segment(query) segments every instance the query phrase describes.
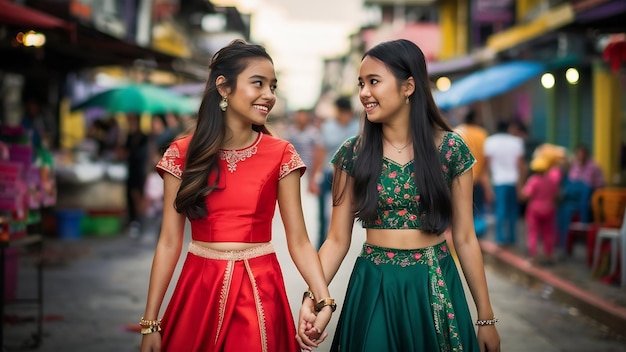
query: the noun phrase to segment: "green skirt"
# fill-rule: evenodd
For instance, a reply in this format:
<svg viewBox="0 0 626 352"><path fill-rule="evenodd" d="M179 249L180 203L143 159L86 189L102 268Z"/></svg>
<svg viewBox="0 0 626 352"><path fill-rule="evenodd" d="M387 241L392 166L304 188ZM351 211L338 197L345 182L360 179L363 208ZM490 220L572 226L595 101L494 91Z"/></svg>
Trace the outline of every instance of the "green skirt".
<svg viewBox="0 0 626 352"><path fill-rule="evenodd" d="M332 345L331 351L350 352L382 352L394 352L479 351L476 335L463 287L455 262L445 241L435 246L411 250L390 249L370 245L365 243L353 269Z"/></svg>

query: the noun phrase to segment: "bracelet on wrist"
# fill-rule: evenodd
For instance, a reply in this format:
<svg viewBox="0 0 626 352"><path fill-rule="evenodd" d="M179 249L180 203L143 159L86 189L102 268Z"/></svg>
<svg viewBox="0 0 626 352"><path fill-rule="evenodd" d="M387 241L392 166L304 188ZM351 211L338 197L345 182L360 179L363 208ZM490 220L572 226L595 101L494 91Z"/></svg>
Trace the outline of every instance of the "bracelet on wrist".
<svg viewBox="0 0 626 352"><path fill-rule="evenodd" d="M308 290L304 292L303 295L302 301L304 302L305 299L308 298L314 301L315 303L315 298L313 293L309 290Z"/></svg>
<svg viewBox="0 0 626 352"><path fill-rule="evenodd" d="M315 312L320 312L324 307L329 306L333 313L336 309L336 304L334 299L330 298L325 298L320 300L315 304L314 308Z"/></svg>
<svg viewBox="0 0 626 352"><path fill-rule="evenodd" d="M499 323L499 319L498 319L494 317L494 318L486 320L477 320L475 324L477 326L495 325L498 321Z"/></svg>
<svg viewBox="0 0 626 352"><path fill-rule="evenodd" d="M160 332L161 330L161 326L159 325L154 325L152 326L146 327L142 327L140 333L143 335L147 335L156 332Z"/></svg>
<svg viewBox="0 0 626 352"><path fill-rule="evenodd" d="M145 317L141 317L139 324L142 328L146 328L154 326L159 326L161 325L161 321L160 319L154 320L147 320L143 318Z"/></svg>

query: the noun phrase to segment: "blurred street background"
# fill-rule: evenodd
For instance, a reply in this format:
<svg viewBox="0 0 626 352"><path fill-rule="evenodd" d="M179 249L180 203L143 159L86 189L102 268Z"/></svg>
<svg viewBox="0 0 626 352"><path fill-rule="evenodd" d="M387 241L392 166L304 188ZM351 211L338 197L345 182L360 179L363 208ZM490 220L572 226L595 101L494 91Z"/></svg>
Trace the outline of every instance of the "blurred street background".
<svg viewBox="0 0 626 352"><path fill-rule="evenodd" d="M405 37L419 45L425 55L434 98L449 124L464 137L479 160L493 157L480 140L500 134L503 122L511 126L505 133L524 143L524 166L534 174L533 161L541 157L559 175L554 254L545 252L540 240L537 254L529 244L524 199L516 200L515 236L505 240L499 233L499 198L481 200L475 220L504 351L626 351L626 127L626 0L617 0L199 0L0 0L0 262L3 266L0 345L6 351L136 351L141 340L136 327L144 308L150 267L159 227L161 186L152 168L172 139L193 126L207 75L210 57L236 37L264 45L273 58L278 78L277 102L267 121L273 133L292 142L312 171L312 156L324 143L323 126L347 113L356 121L362 114L356 78L363 51L383 41ZM279 216L275 217L274 238L293 309L296 315L304 285L289 257ZM309 173L301 181L309 238L316 245L326 226L318 205L329 203L323 192L309 185ZM352 247L330 289L340 305L351 268L365 235L357 223ZM127 182L136 170L145 170L143 197L127 196ZM492 165L483 166L490 178L486 189L499 189ZM338 313L327 329L332 336ZM331 345L328 340L319 350L324 352ZM336 149L327 145L326 154Z"/></svg>

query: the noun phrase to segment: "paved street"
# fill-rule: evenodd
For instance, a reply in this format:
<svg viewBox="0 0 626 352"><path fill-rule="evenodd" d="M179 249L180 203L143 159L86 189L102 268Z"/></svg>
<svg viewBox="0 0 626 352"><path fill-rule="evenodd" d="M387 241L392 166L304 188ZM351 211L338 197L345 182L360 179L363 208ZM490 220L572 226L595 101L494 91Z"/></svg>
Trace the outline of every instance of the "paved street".
<svg viewBox="0 0 626 352"><path fill-rule="evenodd" d="M155 237L134 240L121 235L108 238L86 238L71 242L51 240L46 244L44 331L43 343L39 351L66 351L115 352L137 351L140 339L140 334L128 331L127 325L136 324L143 311ZM602 327L577 313L575 309L557 304L549 299L550 290L530 290L519 286L487 266L488 283L495 312L501 320L498 326L502 339L503 352L540 351L546 352L567 351L626 351L626 341L612 336ZM278 211L274 229L274 241L283 269L289 297L293 304L293 312L297 313L302 292L305 286L288 255ZM25 306L8 306L7 311L13 321L5 323L5 340L9 345L5 351L19 351L27 349L15 347L28 338L35 327L31 319L34 313ZM364 237L364 231L357 225L353 243L347 258L331 286L331 292L340 306L352 265ZM28 256L22 255L23 266L20 270L19 296L32 296L34 288L34 272ZM304 200L310 234L316 234L315 200L306 194ZM336 315L327 329L332 336L338 315ZM318 351L327 351L330 344L328 340Z"/></svg>

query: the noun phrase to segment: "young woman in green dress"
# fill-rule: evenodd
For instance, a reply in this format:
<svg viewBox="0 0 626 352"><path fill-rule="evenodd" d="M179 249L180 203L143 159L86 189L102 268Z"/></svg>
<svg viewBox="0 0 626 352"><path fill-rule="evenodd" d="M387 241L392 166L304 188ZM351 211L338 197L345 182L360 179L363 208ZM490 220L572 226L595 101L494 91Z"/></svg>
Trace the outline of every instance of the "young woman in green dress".
<svg viewBox="0 0 626 352"><path fill-rule="evenodd" d="M340 147L332 161L335 167L333 190L333 208L328 236L319 253L327 281L331 281L348 251L355 217L366 229L366 240L354 266L332 344L331 350L344 352L359 351L500 351L500 340L488 292L480 247L474 231L472 212L472 174L470 170L476 161L461 137L454 133L440 114L432 96L424 56L420 48L408 40L397 40L379 44L366 52L362 59L358 79L360 100L365 111L362 133L348 140ZM460 264L477 308L477 321L472 319L457 266L444 235L449 230ZM324 338L311 331L310 335L317 346ZM312 305L315 301L305 298L303 305ZM306 323L302 323L300 330L307 330ZM315 316L302 318L310 322Z"/></svg>

